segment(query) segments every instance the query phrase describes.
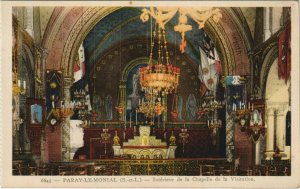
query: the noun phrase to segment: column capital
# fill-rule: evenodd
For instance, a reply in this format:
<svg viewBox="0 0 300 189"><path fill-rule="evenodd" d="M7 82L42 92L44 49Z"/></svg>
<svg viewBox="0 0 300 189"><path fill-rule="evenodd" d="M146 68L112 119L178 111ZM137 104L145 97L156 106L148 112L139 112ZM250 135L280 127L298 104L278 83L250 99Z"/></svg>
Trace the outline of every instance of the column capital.
<svg viewBox="0 0 300 189"><path fill-rule="evenodd" d="M65 77L64 75L64 87L66 88L70 88L73 84L74 80L73 77Z"/></svg>
<svg viewBox="0 0 300 189"><path fill-rule="evenodd" d="M275 110L274 108L267 108L266 110L266 114L269 116L274 116L275 112L274 114Z"/></svg>

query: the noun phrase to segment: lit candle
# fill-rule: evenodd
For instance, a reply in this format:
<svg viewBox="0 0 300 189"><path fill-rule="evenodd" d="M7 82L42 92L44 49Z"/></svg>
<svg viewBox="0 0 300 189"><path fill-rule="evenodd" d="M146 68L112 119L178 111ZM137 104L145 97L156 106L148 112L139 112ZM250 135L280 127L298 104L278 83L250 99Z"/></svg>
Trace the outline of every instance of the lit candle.
<svg viewBox="0 0 300 189"><path fill-rule="evenodd" d="M132 112L130 112L130 129L131 127L132 116Z"/></svg>
<svg viewBox="0 0 300 189"><path fill-rule="evenodd" d="M137 108L136 110L136 126L137 124Z"/></svg>
<svg viewBox="0 0 300 189"><path fill-rule="evenodd" d="M18 87L22 86L21 85L21 81L19 79L18 81Z"/></svg>
<svg viewBox="0 0 300 189"><path fill-rule="evenodd" d="M125 130L126 128L126 122L127 124L126 116L126 112L124 112L124 116L125 124Z"/></svg>

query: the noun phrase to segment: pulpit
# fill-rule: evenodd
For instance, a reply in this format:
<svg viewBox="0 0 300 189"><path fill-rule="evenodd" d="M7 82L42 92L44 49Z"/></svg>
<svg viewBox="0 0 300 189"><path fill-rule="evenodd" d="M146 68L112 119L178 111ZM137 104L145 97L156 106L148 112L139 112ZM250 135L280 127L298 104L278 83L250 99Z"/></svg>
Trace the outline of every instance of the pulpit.
<svg viewBox="0 0 300 189"><path fill-rule="evenodd" d="M162 142L161 139L158 139L154 136L150 136L150 126L141 126L140 125L139 130L140 135L128 140L128 142L123 142L123 146L119 148L113 148L114 150L114 155L116 156L121 155L128 156L134 159L154 159L158 158L160 159L175 158L175 151L177 147L178 146L171 146L173 145L167 146L167 142Z"/></svg>

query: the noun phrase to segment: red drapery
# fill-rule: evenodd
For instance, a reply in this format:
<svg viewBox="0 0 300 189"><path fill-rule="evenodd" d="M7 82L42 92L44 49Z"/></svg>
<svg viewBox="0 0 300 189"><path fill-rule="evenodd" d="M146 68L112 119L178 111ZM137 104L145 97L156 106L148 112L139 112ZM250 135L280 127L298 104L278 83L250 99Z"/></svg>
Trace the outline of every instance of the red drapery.
<svg viewBox="0 0 300 189"><path fill-rule="evenodd" d="M279 79L284 79L286 83L290 76L291 66L291 25L292 24L288 23L285 28L281 33L279 36L278 47L278 75Z"/></svg>

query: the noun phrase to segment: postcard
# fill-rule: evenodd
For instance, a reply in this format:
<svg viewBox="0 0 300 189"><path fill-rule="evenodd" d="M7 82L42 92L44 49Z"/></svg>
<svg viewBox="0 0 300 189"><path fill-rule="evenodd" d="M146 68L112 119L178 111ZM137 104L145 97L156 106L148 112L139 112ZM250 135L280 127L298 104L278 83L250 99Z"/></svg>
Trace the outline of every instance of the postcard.
<svg viewBox="0 0 300 189"><path fill-rule="evenodd" d="M1 123L0 134L1 187L53 187L158 188L162 187L175 188L226 188L271 188L275 187L300 188L299 149L299 17L298 2L293 1L103 1L3 1L1 5L1 92Z"/></svg>

